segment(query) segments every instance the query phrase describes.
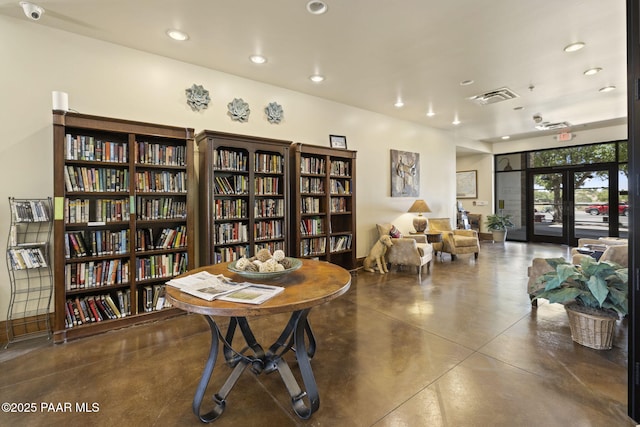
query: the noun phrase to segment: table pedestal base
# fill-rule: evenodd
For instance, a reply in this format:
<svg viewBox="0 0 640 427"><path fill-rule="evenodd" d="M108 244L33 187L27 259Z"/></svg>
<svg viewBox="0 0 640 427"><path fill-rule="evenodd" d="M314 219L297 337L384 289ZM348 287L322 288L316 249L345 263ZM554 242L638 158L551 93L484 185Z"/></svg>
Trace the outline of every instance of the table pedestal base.
<svg viewBox="0 0 640 427"><path fill-rule="evenodd" d="M211 328L211 344L209 356L195 394L192 407L194 412L202 422L208 423L217 419L224 411L226 404L226 398L244 370L249 367L254 374L267 373L278 371L290 395L293 409L300 418L307 419L319 408L319 395L315 379L309 362L315 353L316 342L307 318L310 308L294 312L279 337L266 352L256 340L245 317L231 317L226 336L223 335L212 316L204 316ZM213 371L219 350L219 343L223 344L225 361L233 370L223 385L213 398L215 405L213 409L201 415L202 401ZM295 352L296 357L304 385L304 391L299 385L290 368L282 356L291 349ZM240 351L234 350L231 345L237 327L239 327L247 346ZM309 343L307 347L305 335Z"/></svg>

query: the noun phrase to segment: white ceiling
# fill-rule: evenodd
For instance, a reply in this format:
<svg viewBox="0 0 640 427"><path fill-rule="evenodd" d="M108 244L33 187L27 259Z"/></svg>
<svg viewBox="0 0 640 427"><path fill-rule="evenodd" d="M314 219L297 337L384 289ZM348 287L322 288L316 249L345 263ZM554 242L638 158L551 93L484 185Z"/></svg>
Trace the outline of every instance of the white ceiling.
<svg viewBox="0 0 640 427"><path fill-rule="evenodd" d="M319 16L308 14L304 0L36 0L47 12L32 25L45 25L153 53L441 129L454 130L458 136L497 143L503 135L511 135L513 139L538 135L532 115L539 113L545 122L569 122L574 130L626 122L626 40L625 1L621 0L326 0L329 12ZM471 96L508 86L519 98L479 107L467 99ZM0 13L27 20L17 1L0 0ZM185 31L191 36L187 42L172 41L164 32L171 27ZM587 46L578 52L564 53L563 47L579 40ZM267 56L268 63L258 66L247 59L256 52ZM322 84L313 84L307 77L317 72L327 77ZM603 71L589 78L582 73L590 67L601 67ZM603 94L597 90L610 84L618 88ZM460 86L460 81L474 79L474 85ZM393 107L398 97L405 102L402 108ZM436 114L432 117L425 116L430 107ZM451 122L457 116L461 123L455 127Z"/></svg>

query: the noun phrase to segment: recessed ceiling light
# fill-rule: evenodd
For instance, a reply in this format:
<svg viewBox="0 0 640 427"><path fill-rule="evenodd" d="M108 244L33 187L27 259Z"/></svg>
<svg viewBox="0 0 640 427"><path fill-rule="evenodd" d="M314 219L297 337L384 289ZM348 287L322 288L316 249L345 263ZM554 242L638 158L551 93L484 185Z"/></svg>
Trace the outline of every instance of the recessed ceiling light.
<svg viewBox="0 0 640 427"><path fill-rule="evenodd" d="M574 52L579 50L586 46L584 42L576 42L565 46L564 51L567 52Z"/></svg>
<svg viewBox="0 0 640 427"><path fill-rule="evenodd" d="M589 76L594 75L602 71L602 68L598 67L593 67L595 68L592 68L585 70L583 74Z"/></svg>
<svg viewBox="0 0 640 427"><path fill-rule="evenodd" d="M394 105L396 108L400 108L404 106L404 102L401 100L397 100L394 104Z"/></svg>
<svg viewBox="0 0 640 427"><path fill-rule="evenodd" d="M515 112L516 111L519 111L524 110L525 107L521 106L517 106L519 107L514 107Z"/></svg>
<svg viewBox="0 0 640 427"><path fill-rule="evenodd" d="M319 83L323 81L324 81L324 76L316 74L309 77L310 80L315 83Z"/></svg>
<svg viewBox="0 0 640 427"><path fill-rule="evenodd" d="M261 55L254 55L250 56L251 63L252 62L256 64L263 64L267 62L267 58Z"/></svg>
<svg viewBox="0 0 640 427"><path fill-rule="evenodd" d="M430 111L426 113L426 116L428 117L432 117L436 114L432 111Z"/></svg>
<svg viewBox="0 0 640 427"><path fill-rule="evenodd" d="M322 1L314 0L312 0L307 3L306 7L309 13L316 15L320 15L326 13L328 9L328 7L326 3Z"/></svg>
<svg viewBox="0 0 640 427"><path fill-rule="evenodd" d="M457 118L455 118L452 123L454 125L459 125L461 123L459 119Z"/></svg>
<svg viewBox="0 0 640 427"><path fill-rule="evenodd" d="M506 135L501 137L502 140L506 140L510 139L510 136Z"/></svg>
<svg viewBox="0 0 640 427"><path fill-rule="evenodd" d="M600 89L599 88L599 92L608 92L612 91L616 89L616 86L610 85L612 86L607 86Z"/></svg>
<svg viewBox="0 0 640 427"><path fill-rule="evenodd" d="M182 31L174 29L170 29L166 31L166 34L172 39L178 41L185 41L189 39L189 35L186 33Z"/></svg>
<svg viewBox="0 0 640 427"><path fill-rule="evenodd" d="M462 86L465 86L470 85L474 83L474 80L470 79L466 80L464 80L460 82L461 87Z"/></svg>

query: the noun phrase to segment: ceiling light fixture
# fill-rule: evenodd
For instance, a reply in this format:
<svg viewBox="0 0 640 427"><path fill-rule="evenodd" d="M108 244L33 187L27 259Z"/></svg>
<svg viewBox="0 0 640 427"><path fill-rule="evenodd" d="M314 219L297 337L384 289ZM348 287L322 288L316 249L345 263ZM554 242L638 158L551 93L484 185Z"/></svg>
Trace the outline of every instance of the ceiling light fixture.
<svg viewBox="0 0 640 427"><path fill-rule="evenodd" d="M436 114L432 111L428 111L426 114L427 117L432 117Z"/></svg>
<svg viewBox="0 0 640 427"><path fill-rule="evenodd" d="M455 118L452 123L454 125L459 125L461 123L459 119L457 118Z"/></svg>
<svg viewBox="0 0 640 427"><path fill-rule="evenodd" d="M250 61L256 64L263 64L267 62L267 58L261 55L256 55L258 54L254 55L253 55L248 59L252 60Z"/></svg>
<svg viewBox="0 0 640 427"><path fill-rule="evenodd" d="M474 80L470 79L466 80L464 80L460 82L461 87L462 86L466 86L470 85L474 83Z"/></svg>
<svg viewBox="0 0 640 427"><path fill-rule="evenodd" d="M328 7L326 3L322 1L316 0L312 0L307 3L306 8L309 13L316 15L320 15L326 13L328 9Z"/></svg>
<svg viewBox="0 0 640 427"><path fill-rule="evenodd" d="M519 107L514 107L515 112L516 111L519 111L524 110L525 107L521 106L517 106Z"/></svg>
<svg viewBox="0 0 640 427"><path fill-rule="evenodd" d="M309 78L312 82L317 83L319 83L325 80L324 76L316 74L309 77Z"/></svg>
<svg viewBox="0 0 640 427"><path fill-rule="evenodd" d="M585 47L585 43L583 42L575 42L564 47L564 51L567 52L574 52L579 50Z"/></svg>
<svg viewBox="0 0 640 427"><path fill-rule="evenodd" d="M401 100L397 100L394 104L394 105L396 108L400 108L404 106L404 102Z"/></svg>
<svg viewBox="0 0 640 427"><path fill-rule="evenodd" d="M598 67L593 67L595 68L592 68L585 70L583 74L587 76L595 75L601 71L602 71L602 68Z"/></svg>
<svg viewBox="0 0 640 427"><path fill-rule="evenodd" d="M603 92L603 93L612 91L616 89L616 86L611 85L599 89L599 92Z"/></svg>
<svg viewBox="0 0 640 427"><path fill-rule="evenodd" d="M172 39L178 41L185 41L189 39L189 38L188 34L182 31L175 29L170 29L166 31L166 34Z"/></svg>
<svg viewBox="0 0 640 427"><path fill-rule="evenodd" d="M502 140L506 140L510 139L510 136L506 135L501 137Z"/></svg>

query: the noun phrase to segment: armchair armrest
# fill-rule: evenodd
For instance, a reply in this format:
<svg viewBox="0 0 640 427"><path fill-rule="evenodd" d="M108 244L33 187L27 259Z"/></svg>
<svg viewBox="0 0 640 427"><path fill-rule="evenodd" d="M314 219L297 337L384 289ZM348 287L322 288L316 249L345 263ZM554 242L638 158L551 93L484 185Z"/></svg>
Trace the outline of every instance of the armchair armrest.
<svg viewBox="0 0 640 427"><path fill-rule="evenodd" d="M427 238L425 234L414 234L416 235L403 236L403 238L407 238L415 240L418 243L427 243Z"/></svg>
<svg viewBox="0 0 640 427"><path fill-rule="evenodd" d="M478 232L474 230L465 230L459 229L461 230L455 229L457 230L453 230L453 234L470 237L474 237L477 238L478 236Z"/></svg>

